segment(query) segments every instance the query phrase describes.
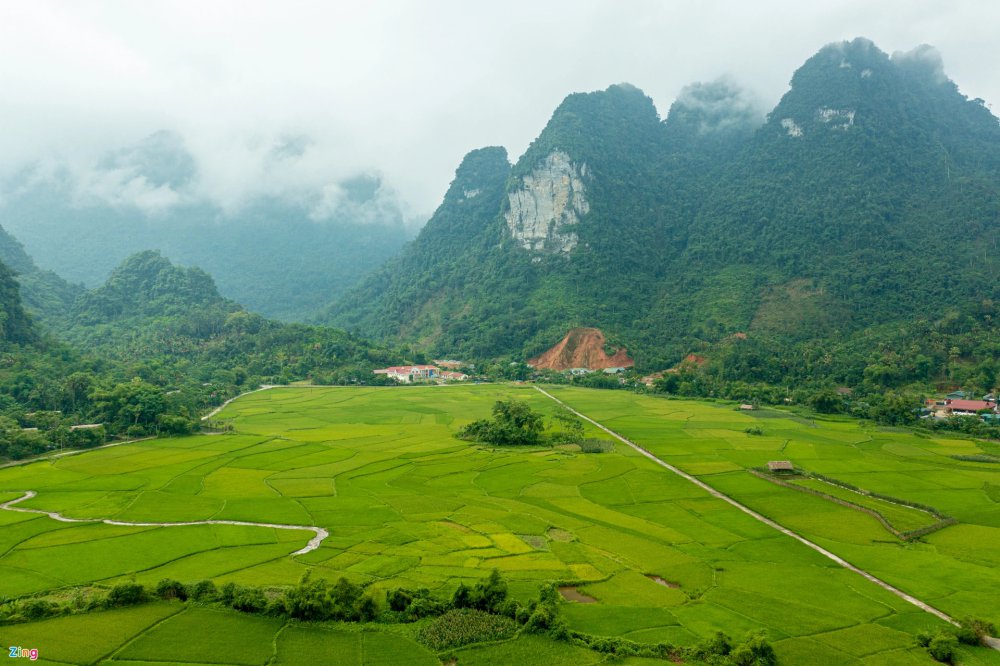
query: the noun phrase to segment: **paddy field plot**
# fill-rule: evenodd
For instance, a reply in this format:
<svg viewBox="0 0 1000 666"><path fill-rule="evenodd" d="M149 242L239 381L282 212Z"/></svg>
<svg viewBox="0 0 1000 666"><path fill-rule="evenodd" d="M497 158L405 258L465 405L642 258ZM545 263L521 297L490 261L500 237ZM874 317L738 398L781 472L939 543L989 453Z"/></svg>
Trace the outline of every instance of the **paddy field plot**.
<svg viewBox="0 0 1000 666"><path fill-rule="evenodd" d="M378 592L395 587L426 587L442 596L499 568L517 598L532 599L544 582L573 586L597 603L565 603L562 610L572 628L600 635L689 645L719 630L735 635L763 627L787 657L819 647L845 656L839 663L878 663L878 657L929 663L911 635L941 622L625 448L585 455L575 447L494 449L454 439L463 424L488 416L494 401L514 395L549 415L558 405L529 387L483 386L364 388L287 388L258 392L235 401L217 416L233 425L235 434L151 440L0 471L0 502L34 489L38 495L20 505L85 518L167 522L223 519L324 527L330 534L316 551L292 557L314 535L310 532L234 526L136 527L57 522L43 516L0 511L0 595L9 597L128 578L150 585L163 578L279 586L295 584L305 572L330 579L345 576ZM904 589L956 615L980 615L998 622L995 594L1000 511L985 489L1000 482L988 465L956 461L951 454L973 452L974 444L862 429L854 422L766 419L764 437L749 437L742 431L756 419L713 404L662 400L618 392L558 389L557 397L724 491ZM870 516L757 479L745 469L776 458L800 461L809 469L882 493L932 505L961 521L916 543L900 543ZM423 655L409 637L317 634L248 616L246 633L268 638L223 648L205 663L309 663L310 650L327 640L343 642L346 663L372 663L405 649ZM230 614L187 607L108 656L116 662L195 661L162 651L190 625L232 622ZM488 663L494 651L526 663L587 663L557 647L548 662L517 657L545 652L521 641L465 650L460 663ZM849 650L855 636L865 636L864 654Z"/></svg>

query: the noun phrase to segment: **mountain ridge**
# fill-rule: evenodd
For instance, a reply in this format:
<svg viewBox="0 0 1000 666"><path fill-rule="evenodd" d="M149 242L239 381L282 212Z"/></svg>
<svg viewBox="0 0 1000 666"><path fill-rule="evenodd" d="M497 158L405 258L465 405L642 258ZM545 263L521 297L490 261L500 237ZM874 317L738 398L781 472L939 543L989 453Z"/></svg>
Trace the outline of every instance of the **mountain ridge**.
<svg viewBox="0 0 1000 666"><path fill-rule="evenodd" d="M475 233L450 239L446 260L430 239L443 217L462 217L447 197L414 244L428 259L420 266L404 257L386 269L378 287L371 281L332 306L324 320L385 339L413 342L435 353L526 358L536 355L574 326L594 325L628 346L642 368L670 367L691 351L721 343L736 331L786 346L863 334L868 327L943 314L955 303L996 296L997 261L978 246L978 237L988 238L1000 217L1000 124L979 101L964 98L926 47L890 56L864 38L826 46L795 71L789 91L760 122L737 89L724 82L695 88L660 121L650 100L634 86L615 85L602 92L570 94L510 172L503 189L481 203ZM407 317L385 307L400 294L392 285L406 284ZM965 231L940 243L943 219Z"/></svg>

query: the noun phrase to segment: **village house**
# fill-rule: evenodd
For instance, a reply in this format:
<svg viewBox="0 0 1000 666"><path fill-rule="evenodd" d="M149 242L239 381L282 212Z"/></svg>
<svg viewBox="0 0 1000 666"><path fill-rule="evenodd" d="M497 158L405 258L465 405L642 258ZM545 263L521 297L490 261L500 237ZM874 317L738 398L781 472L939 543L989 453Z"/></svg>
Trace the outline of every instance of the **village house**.
<svg viewBox="0 0 1000 666"><path fill-rule="evenodd" d="M441 371L439 375L441 379L448 381L465 381L469 379L468 375L464 373L451 371Z"/></svg>
<svg viewBox="0 0 1000 666"><path fill-rule="evenodd" d="M979 400L960 400L947 400L945 406L950 415L956 416L969 415L977 415L979 411L989 409L995 409L995 402Z"/></svg>
<svg viewBox="0 0 1000 666"><path fill-rule="evenodd" d="M995 400L952 399L947 397L942 400L928 399L925 403L925 410L936 418L948 418L954 416L976 416L983 410L997 410L997 404Z"/></svg>
<svg viewBox="0 0 1000 666"><path fill-rule="evenodd" d="M402 383L408 383L424 381L429 381L439 376L439 370L436 366L428 365L413 365L409 366L395 366L383 369L375 369L372 374L383 374Z"/></svg>

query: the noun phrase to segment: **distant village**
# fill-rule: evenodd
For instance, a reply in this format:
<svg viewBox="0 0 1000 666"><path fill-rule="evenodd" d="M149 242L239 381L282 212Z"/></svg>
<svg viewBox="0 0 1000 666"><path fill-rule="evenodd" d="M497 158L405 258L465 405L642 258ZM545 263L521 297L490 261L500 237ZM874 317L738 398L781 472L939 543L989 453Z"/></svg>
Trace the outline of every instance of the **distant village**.
<svg viewBox="0 0 1000 666"><path fill-rule="evenodd" d="M457 370L467 365L463 362L456 360L433 360L434 365L418 365L396 366L373 370L373 374L384 375L401 383L439 383L467 381L470 376Z"/></svg>
<svg viewBox="0 0 1000 666"><path fill-rule="evenodd" d="M924 407L921 411L921 418L929 418L942 419L960 416L978 416L985 422L991 424L1000 424L1000 415L997 404L997 396L992 393L987 394L976 400L972 394L964 391L956 391L948 394L943 398L936 398L927 399Z"/></svg>

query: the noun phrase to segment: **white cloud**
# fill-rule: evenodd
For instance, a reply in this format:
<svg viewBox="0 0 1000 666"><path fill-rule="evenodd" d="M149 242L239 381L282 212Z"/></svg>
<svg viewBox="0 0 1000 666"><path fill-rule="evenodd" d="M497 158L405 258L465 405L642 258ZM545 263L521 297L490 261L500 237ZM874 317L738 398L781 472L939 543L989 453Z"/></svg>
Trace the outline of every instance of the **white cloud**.
<svg viewBox="0 0 1000 666"><path fill-rule="evenodd" d="M515 158L527 147L565 95L628 80L652 96L662 115L686 85L728 74L772 105L784 91L794 69L826 43L865 35L888 53L931 43L944 55L948 73L969 96L1000 102L1000 86L991 64L1000 60L1000 43L993 34L1000 21L1000 5L983 1L904 0L834 0L739 3L711 0L696 3L596 0L510 1L490 4L443 0L316 3L215 0L76 1L13 0L0 3L0 127L0 173L11 173L25 163L51 159L68 165L93 192L155 208L188 196L211 198L231 210L258 194L312 196L358 173L379 172L415 210L429 212L438 204L463 154L478 146L503 144ZM180 133L198 166L198 178L185 188L166 187L127 173L87 175L107 151L133 145L162 128Z"/></svg>

